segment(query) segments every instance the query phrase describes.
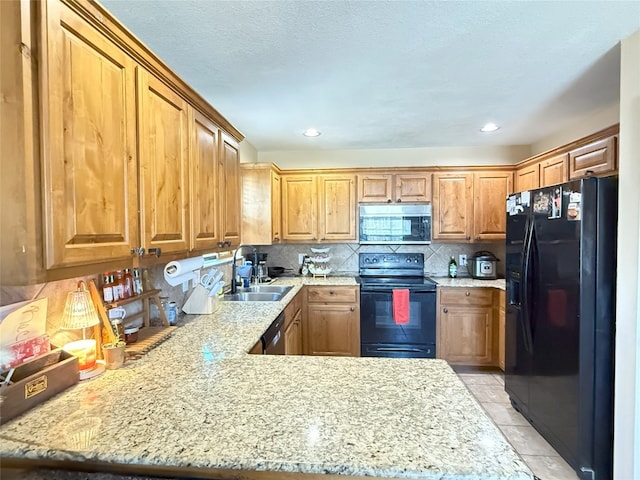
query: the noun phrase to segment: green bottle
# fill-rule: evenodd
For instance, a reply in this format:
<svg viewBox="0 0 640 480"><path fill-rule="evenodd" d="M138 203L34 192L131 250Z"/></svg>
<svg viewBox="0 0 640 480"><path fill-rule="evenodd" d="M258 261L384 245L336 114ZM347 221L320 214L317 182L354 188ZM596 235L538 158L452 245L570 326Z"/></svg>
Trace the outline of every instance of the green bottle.
<svg viewBox="0 0 640 480"><path fill-rule="evenodd" d="M457 264L453 255L452 257L451 255L448 267L449 277L452 278L456 278L457 276Z"/></svg>

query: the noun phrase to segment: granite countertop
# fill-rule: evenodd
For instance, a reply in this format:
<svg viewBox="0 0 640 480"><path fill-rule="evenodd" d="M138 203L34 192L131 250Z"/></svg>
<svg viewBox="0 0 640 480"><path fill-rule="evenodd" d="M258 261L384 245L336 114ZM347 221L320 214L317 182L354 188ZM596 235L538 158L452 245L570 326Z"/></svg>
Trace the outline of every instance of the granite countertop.
<svg viewBox="0 0 640 480"><path fill-rule="evenodd" d="M186 474L254 477L261 471L397 478L443 479L533 479L532 474L444 360L250 355L246 353L304 284L333 285L356 285L354 278L342 277L319 279L284 277L277 283L295 285L281 302L222 302L216 314L197 316L176 331L172 337L137 360L128 362L124 367L79 384L0 427L0 457L42 461L67 461L90 465L118 464L119 472L146 475L161 472L168 476ZM92 479L109 478L97 473Z"/></svg>
<svg viewBox="0 0 640 480"><path fill-rule="evenodd" d="M496 288L502 290L506 290L506 280L504 279L487 280L481 279L476 279L469 277L459 277L455 278L443 277L431 277L438 285L448 287L459 287L466 288L475 287Z"/></svg>

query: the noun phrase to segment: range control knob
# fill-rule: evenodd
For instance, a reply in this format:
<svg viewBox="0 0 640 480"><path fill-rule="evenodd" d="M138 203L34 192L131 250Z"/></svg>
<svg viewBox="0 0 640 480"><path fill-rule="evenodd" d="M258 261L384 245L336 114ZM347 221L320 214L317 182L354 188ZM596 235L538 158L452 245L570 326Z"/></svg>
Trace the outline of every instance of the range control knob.
<svg viewBox="0 0 640 480"><path fill-rule="evenodd" d="M407 264L408 263L411 263L412 259L410 257L406 259Z"/></svg>
<svg viewBox="0 0 640 480"><path fill-rule="evenodd" d="M370 263L371 261L369 258L365 258L364 261L364 263Z"/></svg>
<svg viewBox="0 0 640 480"><path fill-rule="evenodd" d="M373 258L373 263L377 263L378 261L378 259L377 258Z"/></svg>

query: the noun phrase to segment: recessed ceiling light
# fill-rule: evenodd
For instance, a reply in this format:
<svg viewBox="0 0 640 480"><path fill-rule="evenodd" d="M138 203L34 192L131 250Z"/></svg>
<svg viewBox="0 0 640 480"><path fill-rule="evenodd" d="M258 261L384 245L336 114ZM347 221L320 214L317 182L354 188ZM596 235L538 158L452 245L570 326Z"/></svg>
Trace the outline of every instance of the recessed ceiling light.
<svg viewBox="0 0 640 480"><path fill-rule="evenodd" d="M316 137L321 135L321 132L313 128L310 128L303 132L304 137L305 136L310 137Z"/></svg>
<svg viewBox="0 0 640 480"><path fill-rule="evenodd" d="M500 127L494 123L490 122L488 123L487 123L479 130L482 132L493 132L499 129Z"/></svg>

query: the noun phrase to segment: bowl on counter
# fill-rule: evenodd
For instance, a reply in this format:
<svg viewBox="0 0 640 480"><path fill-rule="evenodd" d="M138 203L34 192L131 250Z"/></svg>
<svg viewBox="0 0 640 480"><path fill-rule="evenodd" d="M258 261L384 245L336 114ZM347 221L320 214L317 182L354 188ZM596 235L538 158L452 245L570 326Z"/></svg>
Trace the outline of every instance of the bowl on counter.
<svg viewBox="0 0 640 480"><path fill-rule="evenodd" d="M134 343L138 340L138 336L139 328L137 327L132 327L130 328L125 328L124 331L124 335L126 344L130 344Z"/></svg>

